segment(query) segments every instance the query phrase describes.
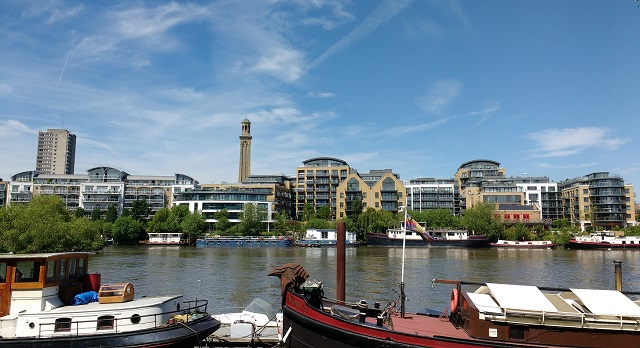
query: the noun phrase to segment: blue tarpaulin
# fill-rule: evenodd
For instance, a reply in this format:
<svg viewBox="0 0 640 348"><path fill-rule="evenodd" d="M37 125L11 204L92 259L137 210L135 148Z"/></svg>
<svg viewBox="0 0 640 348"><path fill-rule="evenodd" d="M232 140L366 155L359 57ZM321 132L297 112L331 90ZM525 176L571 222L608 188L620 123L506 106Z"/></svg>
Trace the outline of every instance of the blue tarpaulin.
<svg viewBox="0 0 640 348"><path fill-rule="evenodd" d="M82 293L75 296L72 302L72 305L76 305L87 304L91 302L97 302L98 300L98 293L95 291L91 291L83 293Z"/></svg>

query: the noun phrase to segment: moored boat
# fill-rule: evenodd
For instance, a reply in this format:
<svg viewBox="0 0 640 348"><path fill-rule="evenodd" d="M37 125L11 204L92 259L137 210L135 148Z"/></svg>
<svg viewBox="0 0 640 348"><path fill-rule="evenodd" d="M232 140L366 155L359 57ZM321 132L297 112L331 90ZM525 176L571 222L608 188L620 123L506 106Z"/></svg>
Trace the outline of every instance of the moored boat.
<svg viewBox="0 0 640 348"><path fill-rule="evenodd" d="M185 237L183 233L166 233L149 233L149 240L144 244L153 245L189 245L189 240Z"/></svg>
<svg viewBox="0 0 640 348"><path fill-rule="evenodd" d="M267 302L259 298L255 298L250 304L240 311L235 311L212 315L215 319L221 322L221 327L206 339L206 343L216 347L241 346L248 347L269 346L273 346L279 343L281 339L282 325L282 313L276 310Z"/></svg>
<svg viewBox="0 0 640 348"><path fill-rule="evenodd" d="M533 286L489 283L483 284L434 279L435 283L451 284L455 286L451 293L450 306L440 311L424 311L420 313L406 314L403 308L398 311L398 304L403 302L401 296L384 307L374 305L370 307L363 301L353 304L327 299L324 295L321 281L308 281L309 274L299 264L287 264L273 270L270 274L280 278L282 287L282 302L284 326L284 346L292 348L301 347L311 348L334 347L338 348L363 347L542 347L640 347L640 305L618 290L570 289L552 289Z"/></svg>
<svg viewBox="0 0 640 348"><path fill-rule="evenodd" d="M307 229L304 238L296 240L296 246L309 247L337 246L337 231L334 229ZM358 246L361 244L357 241L355 232L350 232L346 231L345 238L345 242L346 246Z"/></svg>
<svg viewBox="0 0 640 348"><path fill-rule="evenodd" d="M489 241L486 236L476 235L469 235L468 230L433 230L427 231L433 240L427 240L423 234L419 232L406 229L390 229L385 233L367 233L367 245L402 246L404 244L409 247L425 247L429 246L438 247L472 247L476 248L489 247Z"/></svg>
<svg viewBox="0 0 640 348"><path fill-rule="evenodd" d="M565 246L566 248L573 249L625 249L640 250L640 236L617 236L612 232L597 232L591 234L588 236L578 236L570 240Z"/></svg>
<svg viewBox="0 0 640 348"><path fill-rule="evenodd" d="M293 239L288 236L254 237L219 236L211 236L213 237L198 238L196 241L196 246L217 247L289 247L293 245Z"/></svg>
<svg viewBox="0 0 640 348"><path fill-rule="evenodd" d="M546 240L540 241L517 241L499 240L495 243L490 243L490 246L500 248L506 248L529 249L548 249L555 248L556 244L551 241Z"/></svg>
<svg viewBox="0 0 640 348"><path fill-rule="evenodd" d="M121 283L99 285L98 277L91 277L87 274L89 254L80 252L65 253L17 254L0 254L0 347L159 347L176 347L197 345L220 326L220 322L212 318L207 312L207 300L185 301L181 295L134 298L133 284Z"/></svg>

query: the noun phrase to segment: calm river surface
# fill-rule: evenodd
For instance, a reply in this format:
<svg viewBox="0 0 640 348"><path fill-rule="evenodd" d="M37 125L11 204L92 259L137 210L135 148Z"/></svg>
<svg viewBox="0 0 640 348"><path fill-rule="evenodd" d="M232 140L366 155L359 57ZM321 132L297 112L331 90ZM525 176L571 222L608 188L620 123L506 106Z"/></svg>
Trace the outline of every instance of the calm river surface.
<svg viewBox="0 0 640 348"><path fill-rule="evenodd" d="M259 297L279 308L280 292L278 278L266 276L272 268L290 262L296 262L304 266L310 274L310 279L322 280L326 297L336 298L336 248L303 248L299 247L279 248L236 248L157 246L139 246L135 247L107 247L102 253L90 256L89 273L101 273L102 283L131 282L134 286L136 297L177 294L183 294L186 299L205 299L209 301L209 311L213 313L229 312L231 307L245 307L254 297ZM438 284L432 289L432 279L437 278L481 282L495 282L552 287L614 289L614 261L622 261L623 291L640 291L640 251L594 250L527 250L440 248L406 248L404 280L408 299L406 312L416 312L426 307L441 310L448 306L451 285ZM346 249L346 300L355 302L364 298L370 303L378 301L384 304L397 296L401 275L402 247L365 246Z"/></svg>

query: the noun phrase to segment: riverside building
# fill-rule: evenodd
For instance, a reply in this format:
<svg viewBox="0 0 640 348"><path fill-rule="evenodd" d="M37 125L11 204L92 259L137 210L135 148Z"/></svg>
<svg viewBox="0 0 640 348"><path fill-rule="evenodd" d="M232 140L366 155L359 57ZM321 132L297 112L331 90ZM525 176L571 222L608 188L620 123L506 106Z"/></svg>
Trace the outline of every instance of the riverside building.
<svg viewBox="0 0 640 348"><path fill-rule="evenodd" d="M37 148L36 165L36 171L43 174L74 174L76 146L76 136L68 131L63 129L49 129L45 132L39 131Z"/></svg>

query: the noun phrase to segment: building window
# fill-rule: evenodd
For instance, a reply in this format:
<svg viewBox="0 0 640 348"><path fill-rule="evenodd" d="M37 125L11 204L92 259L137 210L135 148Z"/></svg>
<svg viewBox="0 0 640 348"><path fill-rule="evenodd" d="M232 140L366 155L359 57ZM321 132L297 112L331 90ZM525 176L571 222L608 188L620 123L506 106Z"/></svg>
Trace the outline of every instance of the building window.
<svg viewBox="0 0 640 348"><path fill-rule="evenodd" d="M583 189L583 194L586 194L584 195L588 194L588 189Z"/></svg>
<svg viewBox="0 0 640 348"><path fill-rule="evenodd" d="M588 197L584 197L583 200L585 202L589 202L589 198Z"/></svg>

